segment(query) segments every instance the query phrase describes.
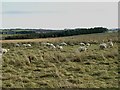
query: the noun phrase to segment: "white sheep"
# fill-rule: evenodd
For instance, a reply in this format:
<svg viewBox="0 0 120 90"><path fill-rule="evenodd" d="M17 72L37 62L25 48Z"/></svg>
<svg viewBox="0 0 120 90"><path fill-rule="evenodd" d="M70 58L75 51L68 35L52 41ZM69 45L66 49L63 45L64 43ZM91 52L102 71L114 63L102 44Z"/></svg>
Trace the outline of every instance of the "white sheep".
<svg viewBox="0 0 120 90"><path fill-rule="evenodd" d="M27 45L28 44L24 44L22 45L26 47Z"/></svg>
<svg viewBox="0 0 120 90"><path fill-rule="evenodd" d="M6 53L11 49L6 49L2 48L0 49L0 53Z"/></svg>
<svg viewBox="0 0 120 90"><path fill-rule="evenodd" d="M15 44L16 47L20 47L20 44Z"/></svg>
<svg viewBox="0 0 120 90"><path fill-rule="evenodd" d="M103 43L99 45L100 49L103 49L107 48L107 44L105 43Z"/></svg>
<svg viewBox="0 0 120 90"><path fill-rule="evenodd" d="M113 47L113 42L107 42L108 47L111 47L109 48Z"/></svg>
<svg viewBox="0 0 120 90"><path fill-rule="evenodd" d="M57 48L53 45L55 44L50 43L45 43L44 45L48 46L50 48L54 49Z"/></svg>
<svg viewBox="0 0 120 90"><path fill-rule="evenodd" d="M55 49L56 47L52 44L50 44L50 48Z"/></svg>
<svg viewBox="0 0 120 90"><path fill-rule="evenodd" d="M63 47L58 45L55 47L58 49L63 50Z"/></svg>
<svg viewBox="0 0 120 90"><path fill-rule="evenodd" d="M41 43L41 44L49 47L50 48L54 49L57 48L53 45L55 44L50 43Z"/></svg>
<svg viewBox="0 0 120 90"><path fill-rule="evenodd" d="M27 47L31 47L31 44L27 44Z"/></svg>
<svg viewBox="0 0 120 90"><path fill-rule="evenodd" d="M51 43L42 42L41 45L49 46L50 44Z"/></svg>
<svg viewBox="0 0 120 90"><path fill-rule="evenodd" d="M31 44L23 44L23 46L27 47L31 47Z"/></svg>
<svg viewBox="0 0 120 90"><path fill-rule="evenodd" d="M109 46L107 47L111 47L110 48L114 46L112 40L110 40L112 39L108 40L107 45Z"/></svg>
<svg viewBox="0 0 120 90"><path fill-rule="evenodd" d="M80 46L85 46L85 43L80 43Z"/></svg>
<svg viewBox="0 0 120 90"><path fill-rule="evenodd" d="M90 45L90 43L87 43L86 46L89 47Z"/></svg>
<svg viewBox="0 0 120 90"><path fill-rule="evenodd" d="M44 45L49 46L51 46L51 43L44 43Z"/></svg>
<svg viewBox="0 0 120 90"><path fill-rule="evenodd" d="M83 52L81 51L86 51L88 49L84 46L80 46L78 49L78 51Z"/></svg>
<svg viewBox="0 0 120 90"><path fill-rule="evenodd" d="M62 46L67 46L67 43L63 42L59 44Z"/></svg>

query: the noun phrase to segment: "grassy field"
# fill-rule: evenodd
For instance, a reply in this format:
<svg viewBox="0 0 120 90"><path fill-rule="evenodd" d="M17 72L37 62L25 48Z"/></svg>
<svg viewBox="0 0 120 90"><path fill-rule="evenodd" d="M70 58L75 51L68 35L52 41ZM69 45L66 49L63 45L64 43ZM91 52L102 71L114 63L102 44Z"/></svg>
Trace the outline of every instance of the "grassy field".
<svg viewBox="0 0 120 90"><path fill-rule="evenodd" d="M119 44L118 40L117 33L106 33L104 34L95 34L66 37L59 38L41 39L18 40L5 40L1 41L2 45L3 48L7 48L11 50L3 55L2 72L2 83L3 87L22 88L118 88L118 79L120 78L118 74L119 71L118 66L119 61L118 60L118 44ZM48 41L56 45L61 42L65 42L69 45L67 46L63 46L64 50L54 50L42 45L41 46L41 42L48 42ZM101 43L103 39L106 41L111 38L112 38L114 43L114 47L112 48L108 48L104 50L100 50L99 47L99 43ZM86 52L79 52L77 51L80 42L87 42L91 43L91 45ZM24 43L29 43L33 46L31 47L15 47L15 43L23 44Z"/></svg>

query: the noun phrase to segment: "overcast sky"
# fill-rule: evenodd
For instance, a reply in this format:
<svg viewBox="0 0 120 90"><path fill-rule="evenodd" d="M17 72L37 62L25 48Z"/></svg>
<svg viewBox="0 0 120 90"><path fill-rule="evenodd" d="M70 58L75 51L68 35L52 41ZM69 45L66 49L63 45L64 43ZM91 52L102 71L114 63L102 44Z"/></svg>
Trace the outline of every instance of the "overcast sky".
<svg viewBox="0 0 120 90"><path fill-rule="evenodd" d="M118 27L118 3L116 2L3 2L2 5L2 27L5 28L42 28L61 29L66 28L91 27L95 27L100 26L110 28L114 28Z"/></svg>

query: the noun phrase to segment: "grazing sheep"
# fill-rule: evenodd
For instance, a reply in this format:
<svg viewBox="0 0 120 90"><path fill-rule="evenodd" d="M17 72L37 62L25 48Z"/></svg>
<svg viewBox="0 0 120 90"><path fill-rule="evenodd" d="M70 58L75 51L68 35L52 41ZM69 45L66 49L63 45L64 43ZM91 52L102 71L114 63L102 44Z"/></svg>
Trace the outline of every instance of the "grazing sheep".
<svg viewBox="0 0 120 90"><path fill-rule="evenodd" d="M88 49L84 46L80 46L78 49L78 51L83 52L81 51L86 51Z"/></svg>
<svg viewBox="0 0 120 90"><path fill-rule="evenodd" d="M56 47L52 44L50 44L50 48L55 49Z"/></svg>
<svg viewBox="0 0 120 90"><path fill-rule="evenodd" d="M105 43L103 43L99 45L100 49L103 49L107 48L107 44Z"/></svg>
<svg viewBox="0 0 120 90"><path fill-rule="evenodd" d="M49 43L46 43L46 46L50 46L49 47L53 45L54 44Z"/></svg>
<svg viewBox="0 0 120 90"><path fill-rule="evenodd" d="M49 43L44 44L50 48L54 49L57 48L53 45L55 44Z"/></svg>
<svg viewBox="0 0 120 90"><path fill-rule="evenodd" d="M20 44L15 44L16 47L20 47Z"/></svg>
<svg viewBox="0 0 120 90"><path fill-rule="evenodd" d="M31 47L31 44L23 44L23 46L27 47Z"/></svg>
<svg viewBox="0 0 120 90"><path fill-rule="evenodd" d="M6 49L2 49L2 53L7 53L9 51Z"/></svg>
<svg viewBox="0 0 120 90"><path fill-rule="evenodd" d="M80 43L80 46L85 46L85 43Z"/></svg>
<svg viewBox="0 0 120 90"><path fill-rule="evenodd" d="M49 43L42 42L41 45L49 46L51 44Z"/></svg>
<svg viewBox="0 0 120 90"><path fill-rule="evenodd" d="M63 47L58 45L55 47L58 49L63 50Z"/></svg>
<svg viewBox="0 0 120 90"><path fill-rule="evenodd" d="M4 53L3 54L8 52L10 50L8 49L1 48L0 51L0 53Z"/></svg>
<svg viewBox="0 0 120 90"><path fill-rule="evenodd" d="M43 45L50 46L52 45L49 43L43 43Z"/></svg>
<svg viewBox="0 0 120 90"><path fill-rule="evenodd" d="M31 44L27 44L27 47L31 47Z"/></svg>
<svg viewBox="0 0 120 90"><path fill-rule="evenodd" d="M28 44L24 44L22 45L26 47L27 45Z"/></svg>
<svg viewBox="0 0 120 90"><path fill-rule="evenodd" d="M66 46L68 45L64 42L60 43L61 46Z"/></svg>
<svg viewBox="0 0 120 90"><path fill-rule="evenodd" d="M86 46L90 46L90 43L87 43Z"/></svg>

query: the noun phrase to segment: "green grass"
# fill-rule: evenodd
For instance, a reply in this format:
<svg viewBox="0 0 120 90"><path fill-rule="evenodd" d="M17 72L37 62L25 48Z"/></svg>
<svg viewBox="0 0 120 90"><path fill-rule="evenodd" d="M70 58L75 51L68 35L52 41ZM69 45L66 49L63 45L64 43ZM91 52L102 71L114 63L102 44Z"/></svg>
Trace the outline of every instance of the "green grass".
<svg viewBox="0 0 120 90"><path fill-rule="evenodd" d="M65 40L71 43L76 43L76 45L74 44L73 46L70 44L67 46L62 47L65 49L61 50L53 50L48 48L41 45L40 42L31 42L32 46L33 47L16 47L15 48L14 43L5 43L3 44L3 48L9 48L10 50L9 52L4 54L3 57L2 72L2 83L3 87L22 88L28 88L26 87L33 88L64 88L114 88L118 88L118 79L120 78L118 74L118 62L119 64L118 58L119 54L118 53L118 42L114 41L114 47L112 48L108 48L104 50L100 50L99 48L99 44L92 44L88 49L88 51L84 52L78 52L77 49L79 47L78 42L77 40L73 41L69 38ZM61 41L52 42L55 44L60 42ZM76 36L74 37L80 38L83 36ZM116 40L117 36L113 37L112 38ZM98 36L96 40L97 42L98 38ZM85 37L89 37L88 35ZM106 37L109 38L111 37Z"/></svg>

